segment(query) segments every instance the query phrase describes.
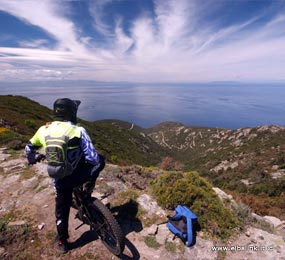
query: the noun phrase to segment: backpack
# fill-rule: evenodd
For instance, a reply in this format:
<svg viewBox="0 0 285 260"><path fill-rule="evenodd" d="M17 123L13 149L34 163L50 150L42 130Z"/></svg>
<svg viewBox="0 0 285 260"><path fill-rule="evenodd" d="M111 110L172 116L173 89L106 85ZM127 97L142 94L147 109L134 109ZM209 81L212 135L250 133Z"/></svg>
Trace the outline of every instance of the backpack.
<svg viewBox="0 0 285 260"><path fill-rule="evenodd" d="M70 139L68 134L73 130L73 125L66 128L59 125L58 124L56 129L49 129L49 134L45 138L46 145L45 149L48 165L47 170L50 177L57 180L69 175L72 173L75 167L69 162L67 158L68 142Z"/></svg>
<svg viewBox="0 0 285 260"><path fill-rule="evenodd" d="M195 239L194 228L197 223L198 225L198 219L196 215L187 207L186 206L178 205L175 209L176 213L175 215L171 217L169 215L168 219L167 226L172 233L174 234L174 238L179 237L188 247L194 244L195 243Z"/></svg>

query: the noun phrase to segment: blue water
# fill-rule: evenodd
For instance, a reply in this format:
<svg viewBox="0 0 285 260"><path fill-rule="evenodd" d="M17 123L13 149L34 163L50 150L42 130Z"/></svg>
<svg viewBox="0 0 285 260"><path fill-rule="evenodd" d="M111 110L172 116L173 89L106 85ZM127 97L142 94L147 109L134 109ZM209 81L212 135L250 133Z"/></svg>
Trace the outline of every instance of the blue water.
<svg viewBox="0 0 285 260"><path fill-rule="evenodd" d="M84 119L91 121L103 119L119 119L131 122L143 127L149 127L164 121L171 121L180 122L186 125L193 126L198 126L217 127L235 129L243 127L253 127L263 125L285 125L285 85L230 84L223 83L209 84L158 85L142 84L121 84L80 82L64 84L58 82L56 83L30 84L9 85L2 83L0 85L1 89L0 94L23 95L51 108L54 100L60 97L66 97L74 99L78 99L82 101L78 112L78 116Z"/></svg>

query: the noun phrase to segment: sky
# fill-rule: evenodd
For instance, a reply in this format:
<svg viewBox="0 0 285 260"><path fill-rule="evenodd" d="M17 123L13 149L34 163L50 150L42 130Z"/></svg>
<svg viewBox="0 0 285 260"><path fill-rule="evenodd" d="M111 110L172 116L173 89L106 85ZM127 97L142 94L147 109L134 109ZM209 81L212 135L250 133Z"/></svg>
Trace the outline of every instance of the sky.
<svg viewBox="0 0 285 260"><path fill-rule="evenodd" d="M285 82L285 0L40 0L0 0L0 81L5 82L62 80L80 80L144 82L202 82L225 81L274 82Z"/></svg>

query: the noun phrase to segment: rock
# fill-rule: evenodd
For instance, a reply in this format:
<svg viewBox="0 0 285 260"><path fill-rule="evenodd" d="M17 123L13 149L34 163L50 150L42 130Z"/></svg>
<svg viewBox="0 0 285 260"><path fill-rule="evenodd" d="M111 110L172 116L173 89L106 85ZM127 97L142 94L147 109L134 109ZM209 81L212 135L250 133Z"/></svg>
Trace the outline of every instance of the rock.
<svg viewBox="0 0 285 260"><path fill-rule="evenodd" d="M16 159L6 160L1 163L1 167L3 168L5 173L16 173L20 172L25 168L25 164L23 160L23 159L18 158Z"/></svg>
<svg viewBox="0 0 285 260"><path fill-rule="evenodd" d="M118 192L127 190L127 187L124 183L116 181L111 181L107 182L108 185L109 186L115 189L117 193Z"/></svg>
<svg viewBox="0 0 285 260"><path fill-rule="evenodd" d="M20 221L16 221L10 222L9 221L8 226L17 226L26 225L26 221L22 220L18 220Z"/></svg>
<svg viewBox="0 0 285 260"><path fill-rule="evenodd" d="M5 248L1 247L0 248L0 256L4 254L5 252Z"/></svg>
<svg viewBox="0 0 285 260"><path fill-rule="evenodd" d="M159 244L164 244L166 240L167 241L172 241L173 243L172 239L174 235L169 231L168 227L164 224L162 225L160 225L157 230L156 239ZM178 237L177 240L179 240Z"/></svg>
<svg viewBox="0 0 285 260"><path fill-rule="evenodd" d="M40 182L39 186L43 187L47 187L51 185L52 185L52 179L49 177L45 177L47 178L42 179Z"/></svg>
<svg viewBox="0 0 285 260"><path fill-rule="evenodd" d="M223 161L219 164L210 170L212 171L219 172L221 170L225 170L225 171L229 169L233 169L237 167L239 166L237 165L239 165L237 161L232 162L225 160Z"/></svg>
<svg viewBox="0 0 285 260"><path fill-rule="evenodd" d="M271 216L265 216L263 217L265 221L274 226L274 228L275 228L282 225L283 223L281 220L275 217Z"/></svg>
<svg viewBox="0 0 285 260"><path fill-rule="evenodd" d="M41 230L44 228L45 224L46 223L40 223L42 224L38 225L38 229Z"/></svg>
<svg viewBox="0 0 285 260"><path fill-rule="evenodd" d="M142 194L137 200L137 201L148 213L148 215L152 215L165 216L166 214L162 208L158 206L157 202L150 197L150 196L146 194Z"/></svg>
<svg viewBox="0 0 285 260"><path fill-rule="evenodd" d="M218 196L222 201L226 199L232 200L233 199L232 195L229 195L220 189L216 187L214 187L213 190L215 191Z"/></svg>
<svg viewBox="0 0 285 260"><path fill-rule="evenodd" d="M252 217L258 221L263 221L264 220L263 217L253 212L251 215L252 215Z"/></svg>
<svg viewBox="0 0 285 260"><path fill-rule="evenodd" d="M45 163L38 163L33 166L36 170L37 174L48 178L50 179L47 172L47 164Z"/></svg>
<svg viewBox="0 0 285 260"><path fill-rule="evenodd" d="M193 259L198 260L211 260L218 259L218 251L214 250L213 251L214 244L212 241L206 240L200 237L197 237L197 240L195 245L190 247L185 247L185 251L183 256L182 258L180 257L179 259L185 259L189 260Z"/></svg>
<svg viewBox="0 0 285 260"><path fill-rule="evenodd" d="M261 126L257 128L257 132L263 132L270 131L272 133L276 133L282 130L284 130L284 127L280 126L273 126L275 125L271 126L265 125L263 126Z"/></svg>
<svg viewBox="0 0 285 260"><path fill-rule="evenodd" d="M226 202L225 204L227 205L229 201L230 203L231 208L238 208L239 206L233 198L232 195L230 195L226 193L220 189L216 187L213 187L214 192L215 191L219 198L222 202Z"/></svg>
<svg viewBox="0 0 285 260"><path fill-rule="evenodd" d="M244 250L227 250L225 260L256 259L282 259L281 256L285 256L285 250L284 246L278 248L278 245L284 245L282 238L282 236L270 233L260 229L249 227L246 233L241 233L232 243L227 246L231 247L238 246L244 247ZM246 234L247 232L251 234L249 238Z"/></svg>
<svg viewBox="0 0 285 260"><path fill-rule="evenodd" d="M11 184L18 182L18 181L20 177L20 175L12 175L8 176L7 178L5 178L4 182L1 183L1 185L9 187L10 186L14 186Z"/></svg>
<svg viewBox="0 0 285 260"><path fill-rule="evenodd" d="M33 177L27 180L22 181L22 183L23 187L28 188L33 188L37 186L39 182L39 181L38 177Z"/></svg>
<svg viewBox="0 0 285 260"><path fill-rule="evenodd" d="M279 165L273 165L272 168L272 170L278 170L279 169Z"/></svg>
<svg viewBox="0 0 285 260"><path fill-rule="evenodd" d="M10 197L8 198L4 198L1 202L1 208L0 212L2 213L10 211L14 209L15 207L15 205L16 201Z"/></svg>
<svg viewBox="0 0 285 260"><path fill-rule="evenodd" d="M253 244L257 244L257 240L255 239L251 239L251 241Z"/></svg>

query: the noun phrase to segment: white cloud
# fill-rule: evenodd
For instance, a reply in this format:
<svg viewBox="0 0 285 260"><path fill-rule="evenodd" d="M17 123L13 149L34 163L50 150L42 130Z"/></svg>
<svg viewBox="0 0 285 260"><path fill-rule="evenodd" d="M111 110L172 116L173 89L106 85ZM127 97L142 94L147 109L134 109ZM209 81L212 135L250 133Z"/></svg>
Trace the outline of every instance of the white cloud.
<svg viewBox="0 0 285 260"><path fill-rule="evenodd" d="M19 46L21 46L23 48L47 48L47 47L49 44L47 40L45 39L38 39L36 40L23 40L19 41Z"/></svg>
<svg viewBox="0 0 285 260"><path fill-rule="evenodd" d="M185 0L178 1L172 0L168 2L159 0L161 1L157 1L156 10L155 8L156 14L156 21L158 25L159 35L161 41L165 48L169 50L170 48L174 47L172 44L179 45L179 39L183 39L185 36L185 32L187 32L191 10L191 1L183 1Z"/></svg>
<svg viewBox="0 0 285 260"><path fill-rule="evenodd" d="M105 12L104 8L114 0L104 0L96 1L91 1L91 2L89 6L89 11L93 19L93 25L95 29L96 30L101 33L107 37L114 36L113 29L113 28L104 21L104 18L106 18Z"/></svg>
<svg viewBox="0 0 285 260"><path fill-rule="evenodd" d="M118 20L116 25L115 32L116 38L115 43L116 49L115 47L115 52L120 53L118 54L123 54L129 50L134 43L133 39L132 39L124 33L124 31L121 24L121 20Z"/></svg>
<svg viewBox="0 0 285 260"><path fill-rule="evenodd" d="M67 50L76 51L81 53L85 53L85 50L82 45L78 42L73 23L61 15L61 12L64 12L64 5L58 6L61 1L46 1L24 0L20 2L15 0L3 1L0 2L0 9L5 11L13 15L27 23L37 26L56 39L58 43L58 48L63 50Z"/></svg>
<svg viewBox="0 0 285 260"><path fill-rule="evenodd" d="M10 13L29 24L37 26L54 38L57 43L54 47L49 49L44 39L18 42L22 48L8 48L0 47L1 62L0 66L1 70L0 75L2 80L10 78L23 80L23 75L30 75L30 79L48 78L52 77L78 79L148 81L194 81L233 80L237 79L246 80L285 80L285 56L284 17L278 14L265 24L257 26L260 16L250 17L242 22L227 27L219 28L215 21L211 23L206 21L200 24L202 15L210 14L212 1L202 4L195 1L182 0L178 1L171 0L167 1L161 0L155 1L154 17L143 11L132 23L128 33L125 33L123 16L117 17L114 28L107 24L105 18L106 5L113 3L111 0L99 1L92 1L89 10L94 20L94 28L106 37L106 45L100 48L96 44L90 48L90 42L94 41L91 35L81 36L72 20L65 15L68 10L68 1L63 6L62 1L39 1L25 0L21 1L9 0L0 1L0 9ZM222 5L216 5L212 7L216 10ZM40 66L36 71L33 66Z"/></svg>

